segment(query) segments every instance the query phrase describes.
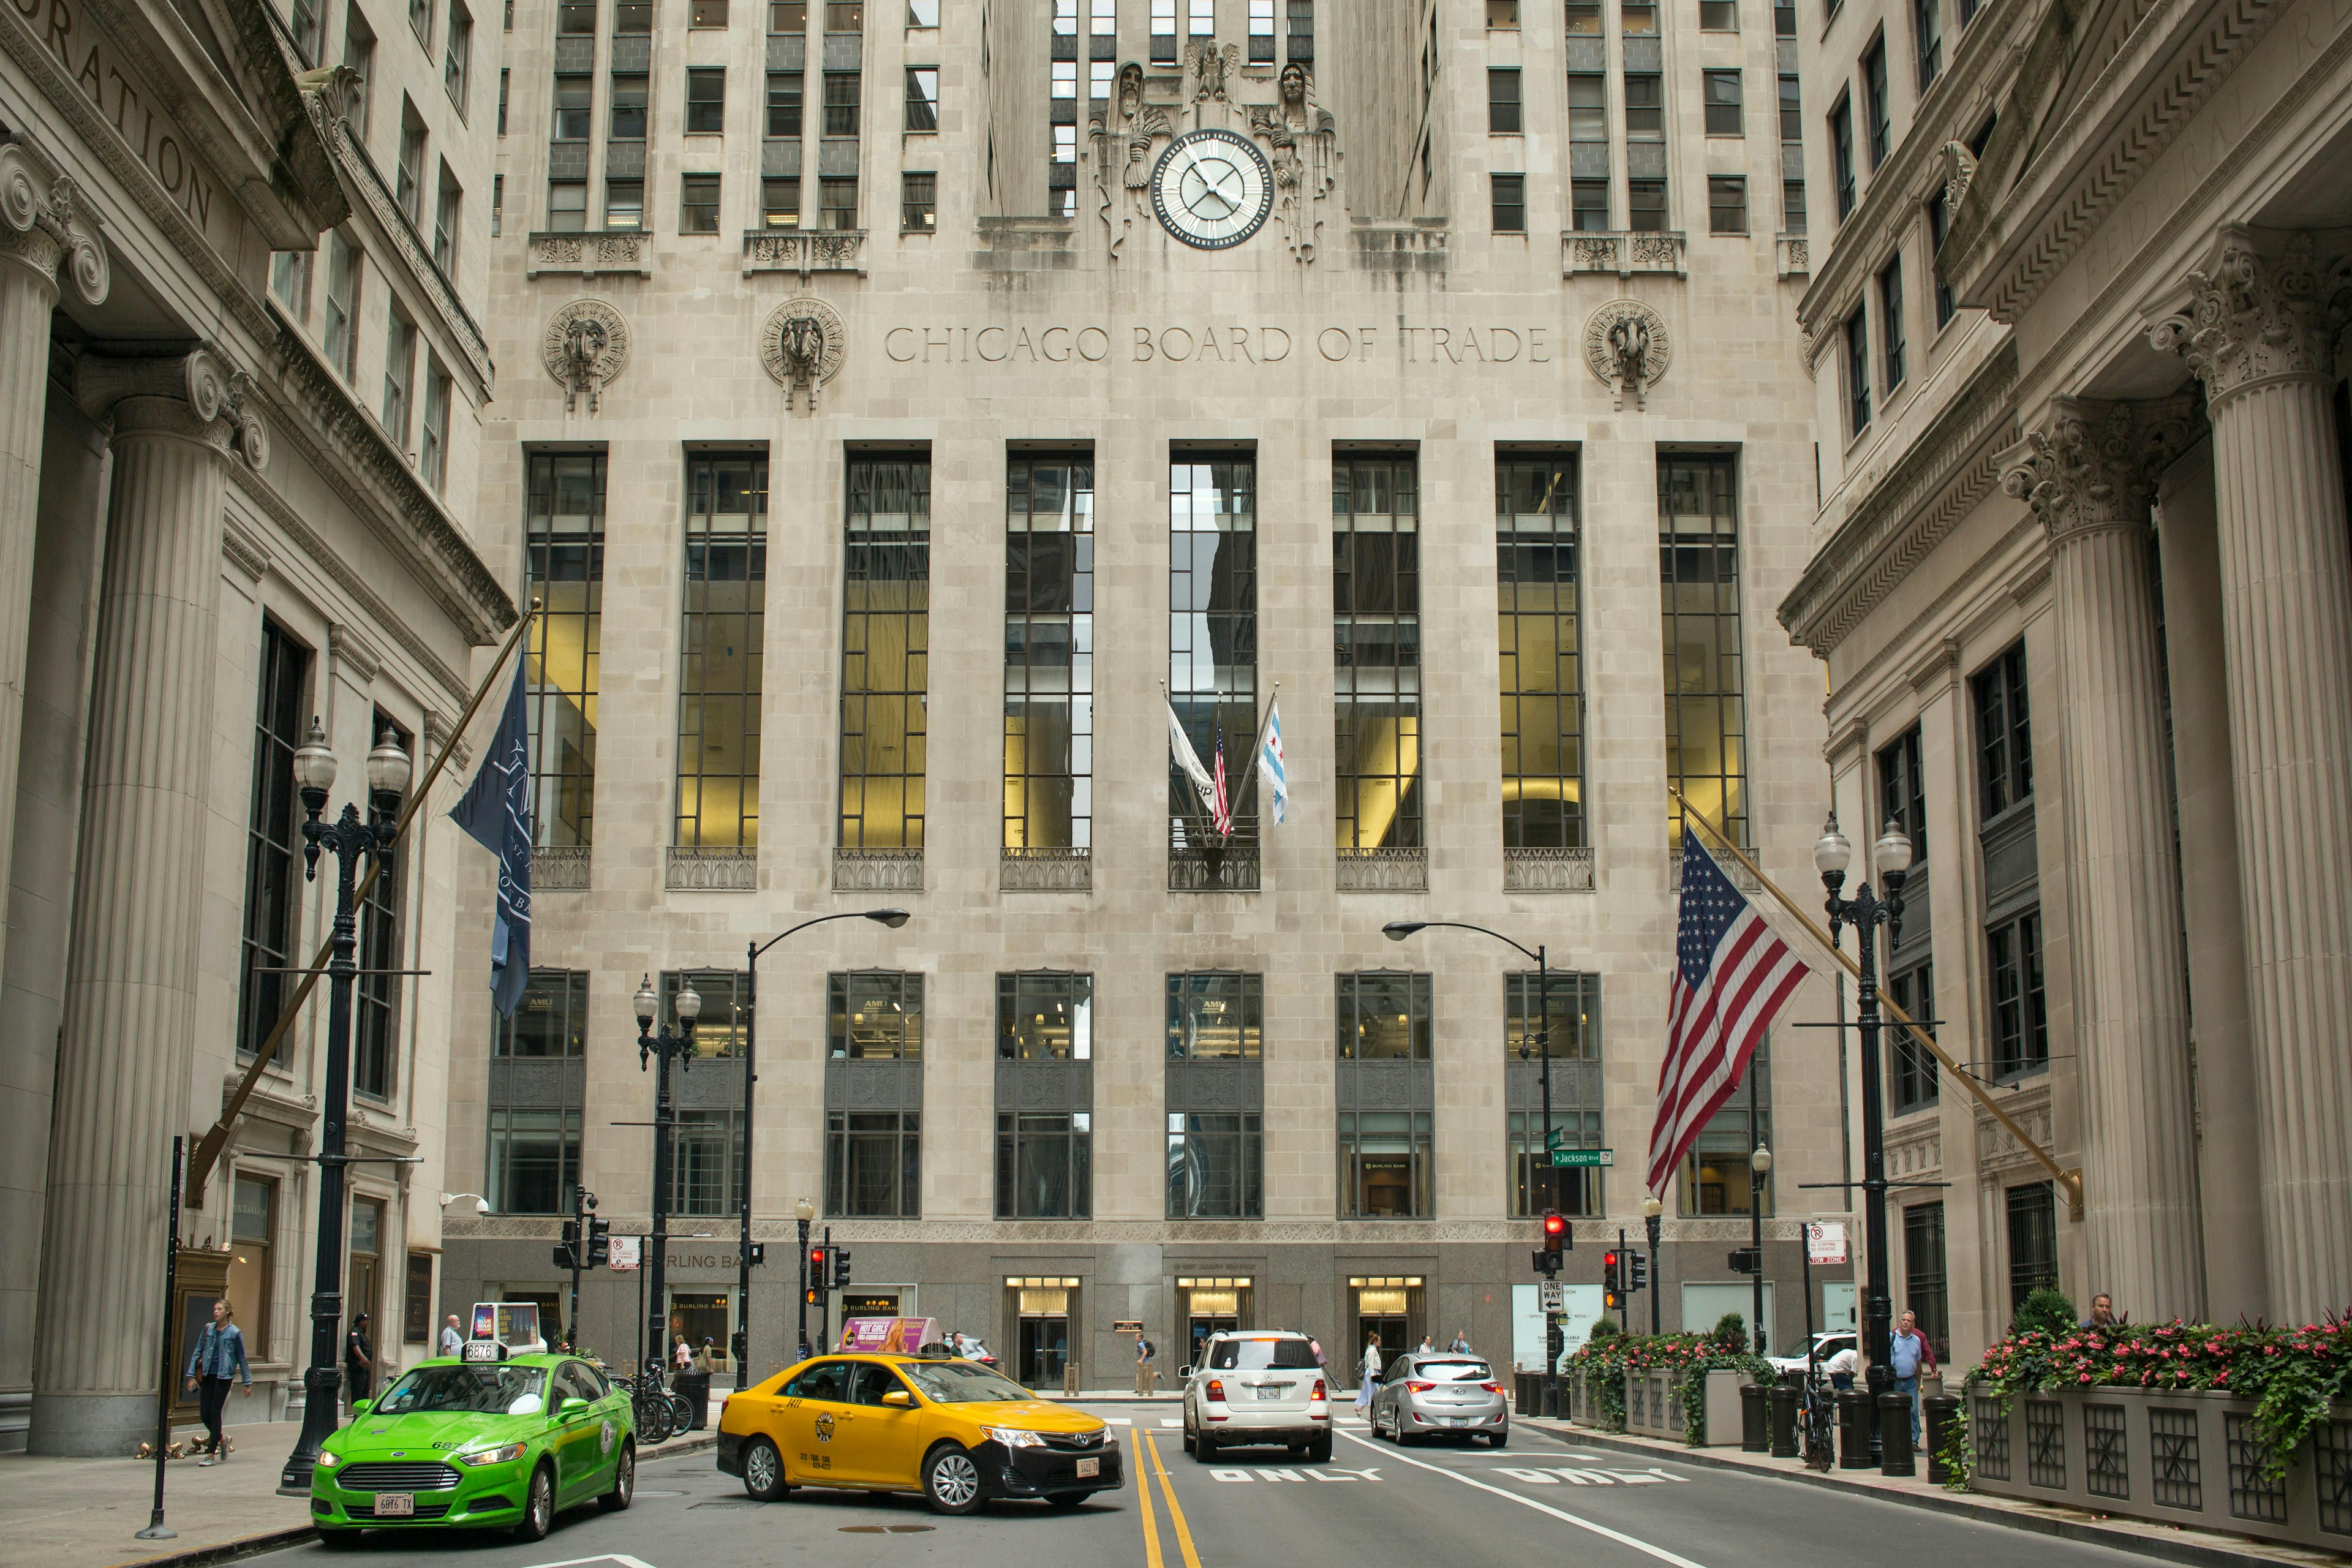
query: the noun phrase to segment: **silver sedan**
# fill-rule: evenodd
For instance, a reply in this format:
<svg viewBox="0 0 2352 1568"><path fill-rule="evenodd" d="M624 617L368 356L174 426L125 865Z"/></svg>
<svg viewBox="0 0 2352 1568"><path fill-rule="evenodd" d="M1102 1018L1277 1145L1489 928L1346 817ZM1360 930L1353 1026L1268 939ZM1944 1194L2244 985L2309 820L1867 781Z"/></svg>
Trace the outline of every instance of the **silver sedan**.
<svg viewBox="0 0 2352 1568"><path fill-rule="evenodd" d="M1491 1447L1501 1448L1508 1440L1508 1412L1505 1394L1490 1365L1482 1359L1456 1352L1401 1355L1385 1372L1370 1407L1371 1433L1405 1446L1429 1436L1482 1437Z"/></svg>

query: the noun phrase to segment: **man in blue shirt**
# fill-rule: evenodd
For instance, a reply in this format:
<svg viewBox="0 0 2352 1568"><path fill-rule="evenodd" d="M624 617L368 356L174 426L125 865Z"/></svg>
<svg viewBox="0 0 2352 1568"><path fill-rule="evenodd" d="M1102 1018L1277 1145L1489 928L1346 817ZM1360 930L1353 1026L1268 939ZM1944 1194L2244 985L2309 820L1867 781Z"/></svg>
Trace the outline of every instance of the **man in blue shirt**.
<svg viewBox="0 0 2352 1568"><path fill-rule="evenodd" d="M1890 1342L1890 1362L1896 1387L1909 1401L1911 1415L1911 1440L1915 1453L1921 1439L1919 1383L1922 1368L1933 1368L1933 1352L1917 1329L1915 1314L1907 1310L1900 1315Z"/></svg>
<svg viewBox="0 0 2352 1568"><path fill-rule="evenodd" d="M215 1465L225 1458L221 1415L233 1378L242 1377L244 1396L250 1397L253 1389L250 1371L240 1329L231 1321L232 1309L225 1298L213 1302L212 1321L204 1326L185 1368L186 1388L192 1392L200 1390L200 1413L209 1436L200 1466Z"/></svg>

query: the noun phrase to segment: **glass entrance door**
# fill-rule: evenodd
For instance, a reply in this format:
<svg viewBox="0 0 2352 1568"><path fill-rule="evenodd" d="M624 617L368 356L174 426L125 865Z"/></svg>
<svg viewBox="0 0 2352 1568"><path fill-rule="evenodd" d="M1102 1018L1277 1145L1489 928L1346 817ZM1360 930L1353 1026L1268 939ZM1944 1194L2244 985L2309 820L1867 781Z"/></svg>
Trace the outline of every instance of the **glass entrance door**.
<svg viewBox="0 0 2352 1568"><path fill-rule="evenodd" d="M1254 1279L1246 1276L1189 1276L1177 1279L1179 1311L1185 1327L1182 1364L1201 1365L1206 1340L1214 1333L1254 1329Z"/></svg>
<svg viewBox="0 0 2352 1568"><path fill-rule="evenodd" d="M1019 1321L1018 1381L1030 1388L1050 1388L1061 1384L1067 1360L1069 1322L1066 1316L1024 1316Z"/></svg>
<svg viewBox="0 0 2352 1568"><path fill-rule="evenodd" d="M1080 1281L1076 1277L1006 1277L1005 1282L1009 1324L1013 1342L1004 1368L1023 1385L1039 1389L1062 1387L1070 1370L1070 1324L1076 1312Z"/></svg>
<svg viewBox="0 0 2352 1568"><path fill-rule="evenodd" d="M1350 1366L1360 1365L1370 1335L1379 1334L1381 1363L1385 1366L1398 1354L1414 1348L1423 1331L1423 1278L1418 1276L1395 1277L1352 1277L1349 1282L1355 1304L1356 1338L1350 1349Z"/></svg>

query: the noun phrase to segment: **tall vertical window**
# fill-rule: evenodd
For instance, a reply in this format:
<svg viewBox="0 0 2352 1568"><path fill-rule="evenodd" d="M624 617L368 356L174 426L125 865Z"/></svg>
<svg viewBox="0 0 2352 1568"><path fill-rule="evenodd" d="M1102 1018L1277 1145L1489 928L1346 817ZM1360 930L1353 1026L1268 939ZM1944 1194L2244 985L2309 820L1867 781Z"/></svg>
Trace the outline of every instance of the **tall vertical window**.
<svg viewBox="0 0 2352 1568"><path fill-rule="evenodd" d="M1808 232L1807 205L1805 195L1805 183L1801 179L1783 180L1783 227L1791 236L1802 236Z"/></svg>
<svg viewBox="0 0 2352 1568"><path fill-rule="evenodd" d="M1275 20L1276 0L1249 0L1247 26L1248 29L1247 59L1251 65L1272 65L1276 58Z"/></svg>
<svg viewBox="0 0 2352 1568"><path fill-rule="evenodd" d="M1971 679L1976 711L1980 819L1988 821L2032 797L2033 792L2032 742L2024 650L2021 641L2003 653Z"/></svg>
<svg viewBox="0 0 2352 1568"><path fill-rule="evenodd" d="M1177 63L1176 0L1150 0L1150 58L1153 64L1171 65Z"/></svg>
<svg viewBox="0 0 2352 1568"><path fill-rule="evenodd" d="M379 1101L389 1100L394 1090L402 981L394 972L403 968L403 893L409 868L396 857L370 889L361 910L358 961L362 972L354 984L351 1070L353 1093ZM378 710L372 727L377 742L386 737L414 762L414 738Z"/></svg>
<svg viewBox="0 0 2352 1568"><path fill-rule="evenodd" d="M504 1214L565 1214L573 1210L572 1193L579 1180L583 1113L577 1110L538 1108L492 1108L488 1112L488 1199L494 1212Z"/></svg>
<svg viewBox="0 0 2352 1568"><path fill-rule="evenodd" d="M1167 1115L1167 1217L1173 1219L1238 1219L1264 1216L1263 1113L1171 1112Z"/></svg>
<svg viewBox="0 0 2352 1568"><path fill-rule="evenodd" d="M1264 1001L1262 975L1230 972L1194 972L1166 974L1167 1142L1165 1152L1168 1219L1231 1219L1261 1217L1264 1212L1263 1115L1255 1107L1262 1100ZM1195 1075L1218 1075L1206 1088Z"/></svg>
<svg viewBox="0 0 2352 1568"><path fill-rule="evenodd" d="M611 79L608 114L608 141L642 141L646 137L648 126L648 78L644 72L614 72Z"/></svg>
<svg viewBox="0 0 2352 1568"><path fill-rule="evenodd" d="M491 1016L491 1054L496 1058L584 1059L590 977L587 972L533 968L520 1003L512 1015Z"/></svg>
<svg viewBox="0 0 2352 1568"><path fill-rule="evenodd" d="M921 1113L914 1109L855 1110L828 1107L825 1211L842 1217L919 1217L921 1189ZM922 1055L924 983L921 974L887 971L863 971L829 975L829 1054L835 1060L871 1062L918 1062Z"/></svg>
<svg viewBox="0 0 2352 1568"><path fill-rule="evenodd" d="M1879 820L1898 825L1911 841L1914 868L1925 868L1928 848L1926 825L1921 729L1916 724L1877 753L1880 802Z"/></svg>
<svg viewBox="0 0 2352 1568"><path fill-rule="evenodd" d="M526 555L530 591L542 605L526 655L535 843L543 847L586 847L593 843L606 459L604 452L533 453L529 459Z"/></svg>
<svg viewBox="0 0 2352 1568"><path fill-rule="evenodd" d="M935 233L937 226L937 173L929 171L904 171L901 175L901 226L904 233Z"/></svg>
<svg viewBox="0 0 2352 1568"><path fill-rule="evenodd" d="M1771 1133L1772 1079L1769 1035L1757 1047L1748 1069L1738 1079L1729 1098L1704 1125L1691 1152L1685 1156L1681 1170L1679 1212L1686 1216L1746 1215L1759 1205L1767 1216L1776 1210L1769 1173L1759 1176L1750 1161L1752 1149L1775 1142Z"/></svg>
<svg viewBox="0 0 2352 1568"><path fill-rule="evenodd" d="M1580 232L1596 232L1609 228L1609 182L1604 178L1571 180L1572 223L1575 230Z"/></svg>
<svg viewBox="0 0 2352 1568"><path fill-rule="evenodd" d="M1879 36L1865 53L1862 60L1868 120L1868 147L1871 169L1875 172L1885 162L1891 150L1891 104L1888 88L1888 72L1885 37Z"/></svg>
<svg viewBox="0 0 2352 1568"><path fill-rule="evenodd" d="M267 1356L270 1343L275 1221L276 1181L239 1173L234 1180L230 1235L233 1243L227 1274L228 1296L238 1310L249 1353L257 1351Z"/></svg>
<svg viewBox="0 0 2352 1568"><path fill-rule="evenodd" d="M845 231L856 227L858 182L855 177L822 178L818 181L820 226L830 231Z"/></svg>
<svg viewBox="0 0 2352 1568"><path fill-rule="evenodd" d="M642 179L607 178L604 225L609 231L632 232L644 228L644 183Z"/></svg>
<svg viewBox="0 0 2352 1568"><path fill-rule="evenodd" d="M772 139L796 139L803 135L804 77L799 72L772 72L767 78L765 136Z"/></svg>
<svg viewBox="0 0 2352 1568"><path fill-rule="evenodd" d="M496 123L496 134L502 137L508 133L511 76L511 68L501 68L499 74L499 85Z"/></svg>
<svg viewBox="0 0 2352 1568"><path fill-rule="evenodd" d="M1214 21L1214 0L1188 0L1188 34L1192 38L1203 39L1213 37L1215 29Z"/></svg>
<svg viewBox="0 0 2352 1568"><path fill-rule="evenodd" d="M1951 210L1943 188L1939 184L1928 205L1929 229L1931 241L1930 268L1933 280L1936 326L1939 329L1949 321L1955 312L1955 302L1951 289L1936 261L1949 232Z"/></svg>
<svg viewBox="0 0 2352 1568"><path fill-rule="evenodd" d="M445 89L450 100L463 117L467 113L470 76L470 58L474 24L469 13L453 0L446 24L444 72Z"/></svg>
<svg viewBox="0 0 2352 1568"><path fill-rule="evenodd" d="M1924 95L1940 72L1942 64L1942 46L1939 0L1913 0L1914 32L1919 90Z"/></svg>
<svg viewBox="0 0 2352 1568"><path fill-rule="evenodd" d="M1737 844L1750 843L1745 790L1745 710L1738 540L1737 463L1729 456L1661 454L1658 462L1668 773L1682 796L1671 808L1672 841L1680 847L1685 802Z"/></svg>
<svg viewBox="0 0 2352 1568"><path fill-rule="evenodd" d="M1340 850L1422 846L1421 733L1417 458L1414 454L1337 454L1333 463L1336 840Z"/></svg>
<svg viewBox="0 0 2352 1568"><path fill-rule="evenodd" d="M1246 776L1247 759L1236 769L1233 752L1248 747L1256 727L1257 576L1255 524L1255 460L1251 455L1175 454L1171 460L1170 700L1195 750L1210 766L1221 734L1229 745L1228 776L1237 784ZM1169 773L1170 844L1172 851L1198 850L1215 838L1209 818L1190 782L1171 762ZM1237 846L1256 845L1256 813L1234 815L1232 842Z"/></svg>
<svg viewBox="0 0 2352 1568"><path fill-rule="evenodd" d="M1906 375L1906 334L1905 330L1902 258L1899 249L1878 273L1877 279L1885 347L1884 368L1885 387L1890 397Z"/></svg>
<svg viewBox="0 0 2352 1568"><path fill-rule="evenodd" d="M924 845L928 678L930 461L928 453L852 454L847 477L838 844L841 848L920 850Z"/></svg>
<svg viewBox="0 0 2352 1568"><path fill-rule="evenodd" d="M1636 142L1659 142L1664 140L1664 117L1662 77L1655 72L1627 72L1624 78L1627 139Z"/></svg>
<svg viewBox="0 0 2352 1568"><path fill-rule="evenodd" d="M1008 460L1005 548L1003 791L1003 846L1006 850L1091 848L1094 490L1091 456L1019 454Z"/></svg>
<svg viewBox="0 0 2352 1568"><path fill-rule="evenodd" d="M1777 38L1794 38L1797 35L1796 7L1793 0L1773 0L1774 31Z"/></svg>
<svg viewBox="0 0 2352 1568"><path fill-rule="evenodd" d="M1872 416L1867 320L1866 307L1858 304L1844 324L1848 409L1851 433L1858 435L1870 425Z"/></svg>
<svg viewBox="0 0 2352 1568"><path fill-rule="evenodd" d="M1556 1205L1565 1214L1593 1216L1605 1212L1602 1173L1596 1169L1553 1169L1549 1164L1540 1100L1542 1058L1552 1060L1552 1127L1570 1148L1603 1148L1598 1076L1592 1068L1561 1067L1566 1063L1597 1064L1601 1057L1601 977L1594 973L1552 972L1549 977L1549 1005L1545 1006L1543 976L1532 971L1506 974L1505 1066L1509 1109L1507 1133L1514 1217L1530 1217Z"/></svg>
<svg viewBox="0 0 2352 1568"><path fill-rule="evenodd" d="M2058 1279L2054 1193L2051 1183L2042 1182L2009 1187L2005 1193L2011 1304L2012 1311L2021 1307L2027 1296L2036 1288L2057 1288Z"/></svg>
<svg viewBox="0 0 2352 1568"><path fill-rule="evenodd" d="M348 384L355 376L356 324L361 279L361 254L339 228L329 235L325 310L321 336L326 357Z"/></svg>
<svg viewBox="0 0 2352 1568"><path fill-rule="evenodd" d="M1570 141L1578 142L1605 142L1609 140L1604 75L1595 72L1577 72L1568 76L1569 126Z"/></svg>
<svg viewBox="0 0 2352 1568"><path fill-rule="evenodd" d="M1488 68L1487 75L1489 121L1489 132L1516 134L1522 131L1522 103L1520 72L1515 68Z"/></svg>
<svg viewBox="0 0 2352 1568"><path fill-rule="evenodd" d="M1490 176L1490 213L1492 232L1498 234L1524 234L1527 228L1525 175L1517 174L1497 174Z"/></svg>
<svg viewBox="0 0 2352 1568"><path fill-rule="evenodd" d="M1704 93L1704 130L1708 136L1744 136L1744 110L1743 72L1733 69L1702 71Z"/></svg>
<svg viewBox="0 0 2352 1568"><path fill-rule="evenodd" d="M405 449L408 444L415 358L417 330L396 308L388 313L384 383L382 414L383 426L398 447Z"/></svg>
<svg viewBox="0 0 2352 1568"><path fill-rule="evenodd" d="M826 72L823 79L824 109L822 133L827 137L855 137L858 135L861 101L861 78L856 72Z"/></svg>
<svg viewBox="0 0 2352 1568"><path fill-rule="evenodd" d="M457 247L461 227L462 189L445 163L441 173L436 202L432 244L433 260L445 275L454 279L457 264Z"/></svg>
<svg viewBox="0 0 2352 1568"><path fill-rule="evenodd" d="M738 1109L682 1108L674 1112L670 1169L670 1213L682 1215L713 1217L738 1213L743 1155L742 1112Z"/></svg>
<svg viewBox="0 0 2352 1568"><path fill-rule="evenodd" d="M1076 166L1077 153L1076 100L1078 65L1075 59L1057 59L1050 62L1048 215L1071 217L1076 212Z"/></svg>
<svg viewBox="0 0 2352 1568"><path fill-rule="evenodd" d="M548 188L548 226L551 231L571 233L584 231L586 222L587 189L584 180L551 179Z"/></svg>
<svg viewBox="0 0 2352 1568"><path fill-rule="evenodd" d="M1938 1066L1932 1053L1912 1037L1908 1029L1891 1022L1881 1031L1886 1050L1886 1081L1889 1114L1902 1114L1937 1104L1939 1095ZM1935 982L1932 960L1889 973L1885 985L1886 996L1914 1020L1931 1019L1935 1004ZM1929 1026L1926 1030L1932 1037L1937 1031Z"/></svg>
<svg viewBox="0 0 2352 1568"><path fill-rule="evenodd" d="M432 0L408 0L407 14L412 28L420 43L425 45L429 52L430 21L432 11Z"/></svg>
<svg viewBox="0 0 2352 1568"><path fill-rule="evenodd" d="M1432 975L1396 971L1348 973L1337 976L1337 1048L1340 1061L1431 1060L1433 1054Z"/></svg>
<svg viewBox="0 0 2352 1568"><path fill-rule="evenodd" d="M801 216L801 183L797 177L768 177L761 180L761 222L767 228L797 228Z"/></svg>
<svg viewBox="0 0 2352 1568"><path fill-rule="evenodd" d="M2012 1079L2046 1068L2050 1058L2040 915L2037 908L1990 927L1987 932L1987 959L1991 996L1993 1062L1995 1079Z"/></svg>
<svg viewBox="0 0 2352 1568"><path fill-rule="evenodd" d="M682 235L716 234L719 228L720 175L717 174L683 174L680 182L680 208L679 231Z"/></svg>
<svg viewBox="0 0 2352 1568"><path fill-rule="evenodd" d="M592 78L584 73L569 73L556 76L554 79L551 139L557 142L585 141L589 136L592 110Z"/></svg>
<svg viewBox="0 0 2352 1568"><path fill-rule="evenodd" d="M1091 1111L1042 1112L1001 1110L997 1114L995 1217L1002 1219L1085 1219L1091 1216Z"/></svg>
<svg viewBox="0 0 2352 1568"><path fill-rule="evenodd" d="M1801 79L1796 73L1784 73L1778 77L1780 116L1780 136L1784 144L1801 142L1802 139L1801 96Z"/></svg>
<svg viewBox="0 0 2352 1568"><path fill-rule="evenodd" d="M680 847L754 847L758 841L761 704L762 693L768 465L763 454L709 452L688 455L677 753L677 805L674 843Z"/></svg>
<svg viewBox="0 0 2352 1568"><path fill-rule="evenodd" d="M426 352L425 390L420 437L419 469L427 485L438 493L446 489L446 480L450 419L455 383L434 353Z"/></svg>
<svg viewBox="0 0 2352 1568"><path fill-rule="evenodd" d="M1937 1202L1907 1205L1903 1209L1903 1242L1905 1281L1905 1309L1915 1314L1920 1333L1928 1341L1939 1361L1949 1354L1949 1323L1944 1204Z"/></svg>
<svg viewBox="0 0 2352 1568"><path fill-rule="evenodd" d="M1290 61L1311 64L1314 58L1314 0L1286 0L1286 58Z"/></svg>
<svg viewBox="0 0 2352 1568"><path fill-rule="evenodd" d="M1581 847L1589 843L1581 800L1583 721L1580 609L1578 468L1571 454L1498 453L1496 462L1502 826L1505 849Z"/></svg>
<svg viewBox="0 0 2352 1568"><path fill-rule="evenodd" d="M292 758L302 738L309 654L274 622L265 619L257 674L258 689L248 822L237 1040L240 1058L251 1058L276 1026L290 984L286 970L294 964L293 941L299 905L296 862L300 845ZM288 1055L282 1043L277 1059L282 1063Z"/></svg>
<svg viewBox="0 0 2352 1568"><path fill-rule="evenodd" d="M347 119L352 132L364 142L369 128L369 108L372 98L376 37L368 25L359 5L347 5L343 63L359 75L347 100Z"/></svg>
<svg viewBox="0 0 2352 1568"><path fill-rule="evenodd" d="M1426 1218L1434 1216L1433 1170L1433 1113L1346 1111L1338 1113L1337 1147L1339 1155L1340 1213L1341 1218Z"/></svg>
<svg viewBox="0 0 2352 1568"><path fill-rule="evenodd" d="M1842 96L1828 116L1838 217L1842 220L1852 213L1857 198L1851 98Z"/></svg>
<svg viewBox="0 0 2352 1568"><path fill-rule="evenodd" d="M916 132L936 132L939 128L939 68L931 66L908 67L906 72L905 130Z"/></svg>
<svg viewBox="0 0 2352 1568"><path fill-rule="evenodd" d="M1091 1111L1085 1103L1084 1077L1055 1077L1053 1068L1041 1067L998 1078L996 1216L1004 1219L1084 1219L1091 1215ZM1091 1059L1092 975L1066 972L1029 972L997 975L998 1059L1068 1067ZM1030 1096L1031 1089L1056 1091Z"/></svg>
<svg viewBox="0 0 2352 1568"><path fill-rule="evenodd" d="M317 0L288 0L288 30L299 55L306 66L317 66L322 31L321 19Z"/></svg>
<svg viewBox="0 0 2352 1568"><path fill-rule="evenodd" d="M1707 179L1709 208L1709 231L1717 235L1743 235L1748 232L1748 223L1746 178L1739 176L1710 175Z"/></svg>
<svg viewBox="0 0 2352 1568"><path fill-rule="evenodd" d="M403 121L398 146L395 177L395 200L412 228L423 229L422 195L427 131L413 105L404 100Z"/></svg>
<svg viewBox="0 0 2352 1568"><path fill-rule="evenodd" d="M270 290L298 324L308 322L310 298L313 252L308 251L278 251L272 255Z"/></svg>
<svg viewBox="0 0 2352 1568"><path fill-rule="evenodd" d="M688 68L687 75L685 130L689 133L719 133L724 131L726 70L722 68Z"/></svg>

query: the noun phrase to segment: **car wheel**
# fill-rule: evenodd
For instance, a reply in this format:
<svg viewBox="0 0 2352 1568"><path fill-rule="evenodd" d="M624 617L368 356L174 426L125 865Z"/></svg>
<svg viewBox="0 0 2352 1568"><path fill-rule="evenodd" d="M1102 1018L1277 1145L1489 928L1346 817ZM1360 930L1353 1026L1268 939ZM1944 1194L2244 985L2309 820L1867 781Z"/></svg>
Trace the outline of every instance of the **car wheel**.
<svg viewBox="0 0 2352 1568"><path fill-rule="evenodd" d="M354 1530L333 1528L321 1528L317 1531L317 1537L320 1545L326 1549L337 1551L347 1550L356 1545L360 1532Z"/></svg>
<svg viewBox="0 0 2352 1568"><path fill-rule="evenodd" d="M1047 1499L1049 1505L1057 1510L1067 1511L1076 1510L1084 1503L1094 1494L1090 1491L1055 1493Z"/></svg>
<svg viewBox="0 0 2352 1568"><path fill-rule="evenodd" d="M1332 1458L1333 1448L1333 1438L1327 1432L1314 1439L1307 1446L1306 1458L1308 1462L1316 1464L1328 1463Z"/></svg>
<svg viewBox="0 0 2352 1568"><path fill-rule="evenodd" d="M766 1437L755 1438L744 1452L742 1475L746 1491L754 1500L764 1502L779 1500L787 1495L790 1489L779 1450Z"/></svg>
<svg viewBox="0 0 2352 1568"><path fill-rule="evenodd" d="M1194 1457L1199 1463L1205 1465L1213 1463L1216 1449L1216 1441L1203 1429L1196 1435L1193 1446Z"/></svg>
<svg viewBox="0 0 2352 1568"><path fill-rule="evenodd" d="M1487 1445L1492 1449L1501 1449L1507 1447L1508 1436L1508 1431L1507 1427L1487 1435Z"/></svg>
<svg viewBox="0 0 2352 1568"><path fill-rule="evenodd" d="M633 1501L635 1463L633 1440L624 1440L615 1467L612 1489L598 1498L599 1507L606 1512L615 1512L626 1510Z"/></svg>
<svg viewBox="0 0 2352 1568"><path fill-rule="evenodd" d="M934 1512L951 1515L968 1514L977 1509L982 1500L981 1476L976 1462L967 1450L953 1444L942 1444L927 1458L921 1473L926 1500Z"/></svg>
<svg viewBox="0 0 2352 1568"><path fill-rule="evenodd" d="M1408 1436L1403 1422L1403 1412L1401 1406L1392 1407L1391 1415L1391 1440L1401 1448L1412 1446L1413 1439Z"/></svg>
<svg viewBox="0 0 2352 1568"><path fill-rule="evenodd" d="M554 1480L551 1469L544 1462L533 1471L528 1486L521 1521L514 1526L512 1533L517 1541L528 1543L543 1540L551 1530L555 1510Z"/></svg>
<svg viewBox="0 0 2352 1568"><path fill-rule="evenodd" d="M1196 1448L1196 1436L1188 1424L1181 1432L1181 1447L1185 1453L1193 1453Z"/></svg>

